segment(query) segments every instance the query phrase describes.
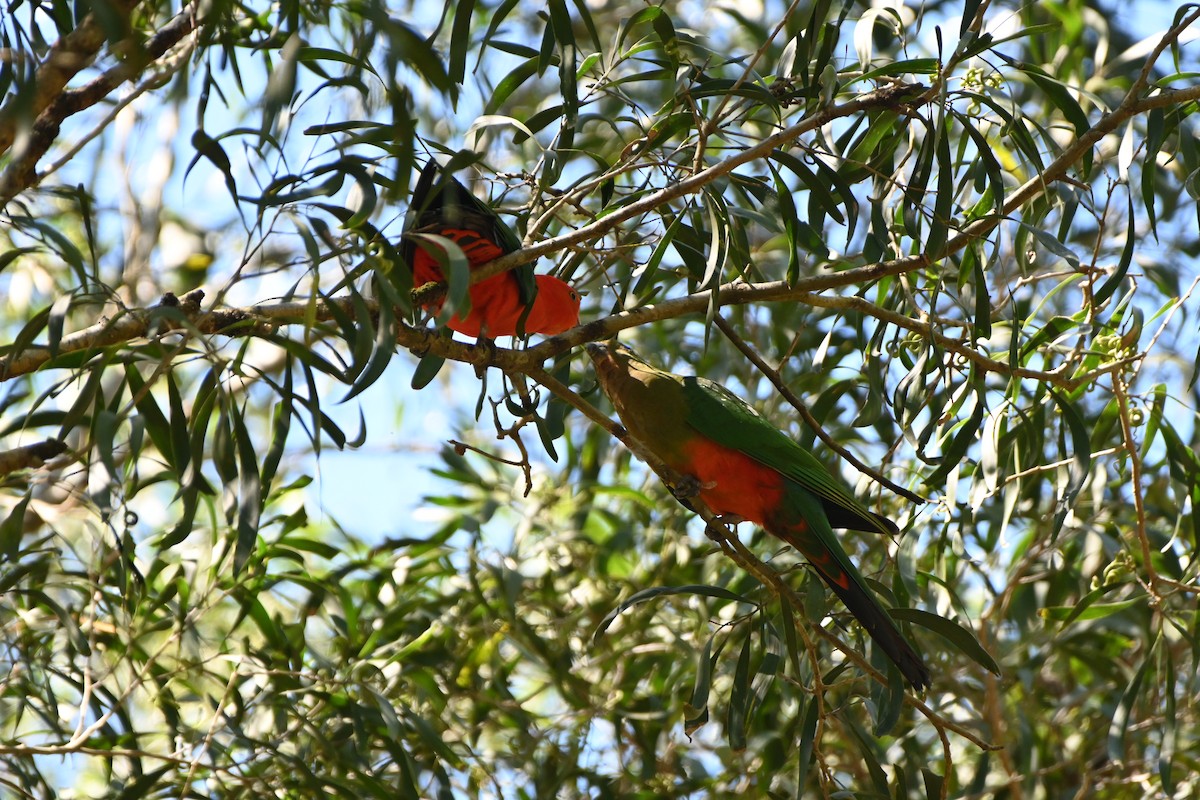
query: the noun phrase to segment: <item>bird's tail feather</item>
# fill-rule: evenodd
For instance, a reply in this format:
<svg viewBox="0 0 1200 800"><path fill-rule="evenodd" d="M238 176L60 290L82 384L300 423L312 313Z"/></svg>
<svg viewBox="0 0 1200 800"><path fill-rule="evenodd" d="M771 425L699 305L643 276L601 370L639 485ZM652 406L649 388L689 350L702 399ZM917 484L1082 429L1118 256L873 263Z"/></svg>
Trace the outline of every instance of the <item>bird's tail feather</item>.
<svg viewBox="0 0 1200 800"><path fill-rule="evenodd" d="M931 677L929 670L922 658L901 634L893 620L868 588L859 586L856 581L850 583L848 588L838 584L818 569L819 573L876 643L895 664L913 687L920 690L930 685Z"/></svg>
<svg viewBox="0 0 1200 800"><path fill-rule="evenodd" d="M920 690L930 685L931 675L922 658L900 632L895 622L881 604L853 564L840 548L836 551L821 541L819 534L810 527L810 522L820 525L824 533L833 538L827 521L818 517L809 509L809 519L797 518L782 524L769 525L768 531L800 551L863 626L874 641L895 664L913 687ZM792 500L808 500L805 496L795 495Z"/></svg>

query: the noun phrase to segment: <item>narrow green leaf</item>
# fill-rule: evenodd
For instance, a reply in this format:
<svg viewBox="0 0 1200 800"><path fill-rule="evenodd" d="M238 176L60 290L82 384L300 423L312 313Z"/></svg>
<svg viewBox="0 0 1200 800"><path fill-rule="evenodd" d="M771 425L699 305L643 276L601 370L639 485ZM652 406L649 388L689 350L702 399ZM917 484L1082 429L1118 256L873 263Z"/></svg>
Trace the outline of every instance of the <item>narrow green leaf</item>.
<svg viewBox="0 0 1200 800"><path fill-rule="evenodd" d="M796 784L800 793L804 792L809 771L812 763L815 750L817 725L820 702L816 696L808 697L801 695L806 706L804 713L800 715L803 720L799 739L797 777Z"/></svg>
<svg viewBox="0 0 1200 800"><path fill-rule="evenodd" d="M475 5L474 0L460 0L454 7L454 13L449 50L449 64L448 77L453 83L461 85L465 81L467 55L473 50L471 39L471 23Z"/></svg>
<svg viewBox="0 0 1200 800"><path fill-rule="evenodd" d="M222 402L213 433L212 452L212 463L223 483L230 484L237 478L238 469L232 428L229 417L229 408L230 404L226 398L222 398Z"/></svg>
<svg viewBox="0 0 1200 800"><path fill-rule="evenodd" d="M174 765L168 764L157 769L137 775L131 780L123 783L120 794L112 795L113 800L140 800L153 794L159 783L168 773L175 769Z"/></svg>
<svg viewBox="0 0 1200 800"><path fill-rule="evenodd" d="M1146 116L1145 152L1140 161L1142 168L1141 183L1143 206L1150 224L1150 232L1157 238L1157 213L1156 206L1159 202L1157 194L1158 156L1165 141L1165 112L1160 108L1154 108Z"/></svg>
<svg viewBox="0 0 1200 800"><path fill-rule="evenodd" d="M47 327L47 346L52 359L59 354L59 347L63 333L65 320L73 301L73 294L69 292L60 296L51 306Z"/></svg>
<svg viewBox="0 0 1200 800"><path fill-rule="evenodd" d="M878 797L886 797L888 793L887 778L880 761L878 749L879 745L877 741L868 736L855 719L847 717L847 727L851 735L852 740L857 744L858 750L862 757L861 761L870 778L873 790Z"/></svg>
<svg viewBox="0 0 1200 800"><path fill-rule="evenodd" d="M374 339L372 344L371 353L363 369L355 378L350 388L338 403L345 403L372 385L379 379L390 362L395 350L396 335L398 330L394 313L391 305L382 303L379 307Z"/></svg>
<svg viewBox="0 0 1200 800"><path fill-rule="evenodd" d="M974 407L970 418L959 427L953 438L945 448L939 460L939 466L926 479L926 486L939 486L948 474L962 461L971 445L976 441L986 414L986 409L982 396L976 395L973 402Z"/></svg>
<svg viewBox="0 0 1200 800"><path fill-rule="evenodd" d="M664 9L659 6L647 6L639 9L626 19L622 20L622 24L617 36L615 50L624 58L630 54L621 51L625 44L626 39L638 25L648 22L652 22L655 18L665 13Z"/></svg>
<svg viewBox="0 0 1200 800"><path fill-rule="evenodd" d="M70 613L50 596L40 589L32 588L26 590L32 604L49 610L58 620L62 630L71 644L71 653L83 656L90 656L92 651L87 637L79 627L74 614Z"/></svg>
<svg viewBox="0 0 1200 800"><path fill-rule="evenodd" d="M948 237L949 223L953 214L955 196L954 173L950 147L950 137L946 127L946 119L942 117L937 135L936 155L937 171L937 186L929 229L924 245L924 252L934 260L941 256Z"/></svg>
<svg viewBox="0 0 1200 800"><path fill-rule="evenodd" d="M50 219L38 219L26 216L13 215L7 218L6 224L27 233L32 231L60 257L69 265L80 287L92 287L96 281L88 271L82 254L70 237L58 229L57 222Z"/></svg>
<svg viewBox="0 0 1200 800"><path fill-rule="evenodd" d="M789 285L793 285L799 277L800 263L797 236L798 215L791 191L773 164L768 160L767 165L772 175L781 218L787 238L788 248L788 262L785 272L785 279Z"/></svg>
<svg viewBox="0 0 1200 800"><path fill-rule="evenodd" d="M819 179L804 163L801 159L783 151L776 150L772 152L771 159L795 174L809 192L810 198L809 224L820 227L819 218L822 214L830 216L840 223L845 221L839 208L837 201L829 191L828 186ZM814 215L812 211L812 206L815 201L821 213Z"/></svg>
<svg viewBox="0 0 1200 800"><path fill-rule="evenodd" d="M996 675L1000 675L1001 671L995 660L980 644L972 632L953 621L920 609L908 608L892 608L888 611L894 619L919 625L937 634L981 666Z"/></svg>
<svg viewBox="0 0 1200 800"><path fill-rule="evenodd" d="M1075 134L1077 138L1086 133L1091 127L1086 115L1072 94L1072 89L1037 66L1008 57L1001 52L993 50L993 54L1025 74L1046 96L1051 102L1075 128ZM1092 162L1092 150L1088 149L1082 160L1082 175L1084 179L1090 174Z"/></svg>
<svg viewBox="0 0 1200 800"><path fill-rule="evenodd" d="M1112 603L1098 603L1094 600L1116 587L1102 587L1089 593L1076 604L1072 606L1054 606L1041 609L1039 614L1046 620L1061 623L1065 626L1073 622L1100 619L1137 607L1147 605L1147 597L1143 595L1126 600Z"/></svg>
<svg viewBox="0 0 1200 800"><path fill-rule="evenodd" d="M484 110L484 114L495 114L502 108L510 96L527 81L538 73L538 61L534 58L530 58L510 71L496 86L489 97Z"/></svg>
<svg viewBox="0 0 1200 800"><path fill-rule="evenodd" d="M712 654L712 646L717 633L713 632L708 638L698 657L695 681L692 694L686 711L685 732L689 737L709 720L708 702L709 698L714 660Z"/></svg>
<svg viewBox="0 0 1200 800"><path fill-rule="evenodd" d="M441 356L431 353L427 353L420 358L411 380L411 388L419 391L433 381L447 360Z"/></svg>
<svg viewBox="0 0 1200 800"><path fill-rule="evenodd" d="M689 594L746 603L752 603L749 599L720 587L708 585L690 584L688 585L655 587L637 592L608 614L601 622L593 635L593 644L597 641L617 617L626 610L638 604L658 597L685 594Z"/></svg>
<svg viewBox="0 0 1200 800"><path fill-rule="evenodd" d="M1159 433L1164 415L1166 411L1166 404L1168 397L1168 386L1164 383L1156 383L1152 389L1145 419L1141 448L1142 459L1147 461L1151 456L1151 449L1154 445Z"/></svg>
<svg viewBox="0 0 1200 800"><path fill-rule="evenodd" d="M1060 509L1073 508L1076 498L1086 481L1091 469L1091 461L1090 438L1088 428L1072 402L1058 391L1051 389L1050 394L1066 424L1066 429L1060 435L1060 453L1071 458L1068 470L1068 486L1059 502ZM1066 434L1069 430L1071 443L1067 445Z"/></svg>
<svg viewBox="0 0 1200 800"><path fill-rule="evenodd" d="M184 181L202 157L207 160L224 176L225 184L235 205L239 200L236 182L232 170L232 163L224 149L218 141L210 136L202 129L198 129L193 132L191 139L192 146L197 152L185 170Z"/></svg>
<svg viewBox="0 0 1200 800"><path fill-rule="evenodd" d="M7 360L15 359L25 353L40 334L48 325L51 309L45 308L35 313L17 334L9 345L0 345L0 355ZM6 376L9 364L0 362L0 376Z"/></svg>
<svg viewBox="0 0 1200 800"><path fill-rule="evenodd" d="M191 460L190 439L188 428L188 418L183 406L182 394L173 370L168 369L166 374L170 415L168 423L171 431L171 449L165 453L176 470L176 475L183 475Z"/></svg>
<svg viewBox="0 0 1200 800"><path fill-rule="evenodd" d="M479 53L476 64L477 68L482 61L485 52L492 44L493 37L511 12L518 4L520 0L503 0L492 13L490 22L479 47Z"/></svg>
<svg viewBox="0 0 1200 800"><path fill-rule="evenodd" d="M174 463L173 453L174 449L174 433L171 423L160 408L151 391L151 387L146 384L139 371L135 362L125 364L125 375L136 408L155 447L167 461Z"/></svg>
<svg viewBox="0 0 1200 800"><path fill-rule="evenodd" d="M183 511L179 516L173 529L154 544L161 550L167 550L184 541L192 532L195 519L199 506L199 482L194 482L184 488L180 495L183 505Z"/></svg>
<svg viewBox="0 0 1200 800"><path fill-rule="evenodd" d="M666 230L656 245L649 258L644 266L632 291L634 297L648 299L653 296L644 294L649 290L656 287L658 268L669 247L671 247L675 235L681 224L681 217L664 215L664 220L667 224ZM622 303L628 298L622 297ZM1200 354L1197 361L1200 363Z"/></svg>
<svg viewBox="0 0 1200 800"><path fill-rule="evenodd" d="M0 551L4 556L4 561L11 565L15 562L20 549L20 545L23 535L25 517L31 497L31 493L26 492L22 499L13 506L8 515L0 525Z"/></svg>
<svg viewBox="0 0 1200 800"><path fill-rule="evenodd" d="M797 681L801 680L802 674L799 644L796 635L796 622L792 607L789 601L781 598L780 602L781 624L787 653L792 667L793 675Z"/></svg>
<svg viewBox="0 0 1200 800"><path fill-rule="evenodd" d="M751 633L747 631L732 679L726 726L730 748L738 754L746 749L746 732L750 704L752 696L750 681Z"/></svg>
<svg viewBox="0 0 1200 800"><path fill-rule="evenodd" d="M574 30L570 13L564 0L548 0L546 6L550 19L550 24L553 29L559 57L558 69L559 73L559 89L565 112L565 119L572 121L577 117L579 104L576 80L578 46L575 41Z"/></svg>
<svg viewBox="0 0 1200 800"><path fill-rule="evenodd" d="M887 680L881 683L873 682L871 692L875 707L875 725L873 733L878 738L890 733L899 721L905 700L905 687L904 680L896 666L882 653L881 648L872 648L873 660L877 666L882 666Z"/></svg>
<svg viewBox="0 0 1200 800"><path fill-rule="evenodd" d="M388 38L385 52L400 55L403 61L413 68L415 72L437 90L451 97L452 103L457 101L457 87L448 74L440 56L431 43L421 34L394 16L381 15L383 24L380 28Z"/></svg>
<svg viewBox="0 0 1200 800"><path fill-rule="evenodd" d="M921 771L924 783L925 793L927 800L942 800L946 795L944 791L945 777L928 768L922 768Z"/></svg>
<svg viewBox="0 0 1200 800"><path fill-rule="evenodd" d="M974 19L982 0L964 0L960 25L960 37L965 37Z"/></svg>
<svg viewBox="0 0 1200 800"><path fill-rule="evenodd" d="M93 442L102 463L114 483L119 482L119 474L115 462L116 440L117 432L121 423L121 418L115 413L106 409L102 409L97 412L93 419Z"/></svg>
<svg viewBox="0 0 1200 800"><path fill-rule="evenodd" d="M1162 660L1158 673L1164 677L1164 684L1161 695L1164 699L1163 727L1158 759L1158 770L1164 791L1169 796L1175 796L1175 783L1173 773L1177 735L1176 702L1174 658L1171 646L1161 648Z"/></svg>
<svg viewBox="0 0 1200 800"><path fill-rule="evenodd" d="M1126 763L1125 742L1128 733L1131 715L1141 693L1145 677L1152 660L1155 656L1155 651L1162 641L1157 638L1154 643L1147 649L1135 674L1123 693L1116 709L1109 727L1107 741L1107 753L1110 761L1116 764Z"/></svg>
<svg viewBox="0 0 1200 800"><path fill-rule="evenodd" d="M237 542L234 558L234 574L240 574L256 543L262 506L262 488L255 444L248 431L242 411L235 406L231 406L231 415L238 458L239 488L239 497L237 527Z"/></svg>
<svg viewBox="0 0 1200 800"><path fill-rule="evenodd" d="M23 255L40 252L40 248L34 247L21 247L8 250L0 254L0 272L1 272Z"/></svg>
<svg viewBox="0 0 1200 800"><path fill-rule="evenodd" d="M286 363L282 387L276 387L280 395L272 410L272 434L270 446L263 460L261 481L268 494L285 450L293 416L291 388L292 374L292 364L290 358Z"/></svg>
<svg viewBox="0 0 1200 800"><path fill-rule="evenodd" d="M1127 230L1125 237L1125 243L1116 268L1094 292L1092 298L1093 307L1097 308L1102 307L1121 285L1132 263L1135 248L1138 238L1134 230ZM1127 219L1136 219L1132 191L1127 190ZM1155 199L1151 198L1151 208Z"/></svg>
<svg viewBox="0 0 1200 800"><path fill-rule="evenodd" d="M927 58L917 58L895 61L873 69L857 77L857 81L869 81L884 77L893 77L913 75L936 75L941 66L936 58L929 57Z"/></svg>

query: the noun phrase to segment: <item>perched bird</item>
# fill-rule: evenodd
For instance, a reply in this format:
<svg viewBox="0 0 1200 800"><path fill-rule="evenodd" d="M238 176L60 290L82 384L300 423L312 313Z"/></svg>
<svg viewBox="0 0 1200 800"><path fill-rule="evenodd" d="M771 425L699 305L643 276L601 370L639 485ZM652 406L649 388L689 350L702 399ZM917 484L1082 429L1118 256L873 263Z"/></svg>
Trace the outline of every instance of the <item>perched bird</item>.
<svg viewBox="0 0 1200 800"><path fill-rule="evenodd" d="M899 531L893 522L866 509L815 457L722 386L704 378L680 376L652 367L627 347L614 343L594 343L587 345L601 386L610 398L625 428L643 447L679 475L694 480L694 495L718 515L732 515L758 524L774 536L798 549L915 688L920 689L930 685L931 675L921 656L910 645L838 542L833 527L893 534Z"/></svg>
<svg viewBox="0 0 1200 800"><path fill-rule="evenodd" d="M427 249L437 245L427 239L410 234L431 234L451 240L463 251L472 269L520 248L520 240L496 213L451 176L444 174L435 160L430 159L422 170L411 200L410 220L402 239L399 255L412 270L414 286L446 280L437 260ZM577 325L579 320L580 294L557 277L534 274L533 264L526 264L471 285L469 289L470 309L466 316L454 315L447 324L450 329L467 335L495 337L534 333L554 335ZM426 308L436 314L443 302L439 300Z"/></svg>

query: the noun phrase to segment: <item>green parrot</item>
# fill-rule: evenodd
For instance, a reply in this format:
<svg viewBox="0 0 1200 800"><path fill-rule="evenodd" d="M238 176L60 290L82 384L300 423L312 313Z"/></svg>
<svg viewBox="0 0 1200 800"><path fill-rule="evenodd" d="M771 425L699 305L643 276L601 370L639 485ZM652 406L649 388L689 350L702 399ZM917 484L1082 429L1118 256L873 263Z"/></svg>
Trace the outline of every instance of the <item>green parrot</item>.
<svg viewBox="0 0 1200 800"><path fill-rule="evenodd" d="M931 675L921 656L907 641L838 542L832 528L896 534L899 528L891 521L866 509L815 457L722 386L703 378L680 376L652 367L627 347L612 342L587 345L599 379L629 434L670 469L695 481L695 495L717 515L732 515L755 523L802 553L914 688L920 690L930 685Z"/></svg>

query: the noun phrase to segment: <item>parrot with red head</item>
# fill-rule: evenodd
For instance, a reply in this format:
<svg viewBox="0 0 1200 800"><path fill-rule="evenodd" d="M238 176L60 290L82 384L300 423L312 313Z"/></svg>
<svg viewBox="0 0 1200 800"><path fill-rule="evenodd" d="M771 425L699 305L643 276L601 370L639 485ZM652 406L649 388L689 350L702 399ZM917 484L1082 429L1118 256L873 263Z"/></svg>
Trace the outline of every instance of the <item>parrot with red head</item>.
<svg viewBox="0 0 1200 800"><path fill-rule="evenodd" d="M410 234L428 234L453 241L467 258L472 270L503 255L520 249L520 240L494 211L454 178L444 172L432 157L421 171L411 201L410 222L404 233L400 249L401 258L412 269L414 286L446 281L438 259L430 250L437 247L435 239ZM456 314L446 323L449 328L466 335L495 337L534 334L555 335L579 323L580 294L568 284L555 276L534 274L533 264L526 264L473 284L469 288L470 308L465 316ZM432 312L438 312L443 304L440 300L425 307Z"/></svg>

